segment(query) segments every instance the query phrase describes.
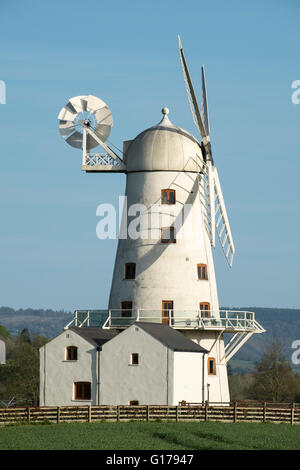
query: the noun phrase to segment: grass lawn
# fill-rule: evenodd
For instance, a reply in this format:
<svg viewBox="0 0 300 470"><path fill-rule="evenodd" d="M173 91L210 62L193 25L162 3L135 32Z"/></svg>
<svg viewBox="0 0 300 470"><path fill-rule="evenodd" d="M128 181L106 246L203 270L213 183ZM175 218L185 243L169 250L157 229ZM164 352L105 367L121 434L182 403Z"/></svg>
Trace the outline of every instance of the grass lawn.
<svg viewBox="0 0 300 470"><path fill-rule="evenodd" d="M279 449L277 450L300 449L300 426L287 424L249 423L192 422L188 423L155 422L145 423L141 422L113 423L102 422L98 423L84 423L29 425L12 425L0 427L0 450L134 450L229 450L233 449L244 450Z"/></svg>

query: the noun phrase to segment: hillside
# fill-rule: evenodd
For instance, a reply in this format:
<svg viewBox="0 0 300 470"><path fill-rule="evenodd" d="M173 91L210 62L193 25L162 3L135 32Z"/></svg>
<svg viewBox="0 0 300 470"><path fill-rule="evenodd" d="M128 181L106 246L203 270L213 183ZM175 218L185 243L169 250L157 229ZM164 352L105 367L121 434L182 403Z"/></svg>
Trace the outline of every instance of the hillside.
<svg viewBox="0 0 300 470"><path fill-rule="evenodd" d="M68 323L72 320L73 316L71 312L47 310L25 309L14 310L14 309L7 307L0 307L0 325L5 326L10 333L14 335L22 331L23 328L27 328L30 332L32 336L36 335L41 335L48 338L52 338L59 334Z"/></svg>
<svg viewBox="0 0 300 470"><path fill-rule="evenodd" d="M266 345L272 342L275 338L279 338L283 346L283 351L286 359L290 361L293 350L290 346L294 340L300 340L300 310L292 309L263 308L255 307L246 307L236 308L222 307L225 309L254 311L256 318L267 331L263 334L256 334L243 346L230 363L234 371L243 371L251 368L256 361L258 361L265 349ZM0 324L6 327L11 334L17 334L24 328L28 329L32 336L36 334L52 338L59 334L63 329L71 320L74 315L70 312L62 311L26 309L15 310L8 307L0 307ZM293 366L294 369L300 371L300 366Z"/></svg>

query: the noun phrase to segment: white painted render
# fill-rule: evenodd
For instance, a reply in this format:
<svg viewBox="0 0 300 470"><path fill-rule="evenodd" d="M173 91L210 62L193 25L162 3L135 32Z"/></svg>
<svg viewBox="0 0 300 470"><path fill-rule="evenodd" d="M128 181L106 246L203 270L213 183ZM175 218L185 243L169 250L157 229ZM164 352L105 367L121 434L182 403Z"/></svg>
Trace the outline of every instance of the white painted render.
<svg viewBox="0 0 300 470"><path fill-rule="evenodd" d="M97 348L77 334L71 330L67 330L49 342L40 349L40 406L56 406L97 405L97 383L98 355ZM91 400L84 400L80 401L74 399L74 382L91 382L92 386L91 391ZM78 360L74 361L66 360L66 349L69 345L78 347Z"/></svg>
<svg viewBox="0 0 300 470"><path fill-rule="evenodd" d="M142 329L133 325L112 339L104 345L101 352L100 367L100 404L124 405L128 404L132 400L138 400L140 404L173 404L174 387L173 384L173 370L174 352ZM131 365L131 353L139 353L139 365Z"/></svg>
<svg viewBox="0 0 300 470"><path fill-rule="evenodd" d="M127 177L126 192L128 209L134 204L141 204L147 207L149 213L143 214L141 225L141 238L137 239L128 238L119 239L109 303L109 309L120 309L122 301L131 300L134 308L152 309L161 311L162 300L174 300L174 310L198 310L200 302L209 302L212 310L219 310L214 267L210 242L202 220L200 200L197 190L197 173L166 172L149 172L129 173ZM161 242L161 228L170 226L174 223L179 225L182 219L183 226L176 232L176 244L166 244ZM161 204L161 190L167 188L176 189L176 205ZM136 280L124 280L126 262L136 262ZM208 270L208 280L198 280L197 267L200 263L207 264ZM130 234L131 224L139 214L137 211L136 216L128 217L126 225ZM183 207L190 210L186 212Z"/></svg>
<svg viewBox="0 0 300 470"><path fill-rule="evenodd" d="M128 405L131 401L136 400L141 404L178 405L179 401L191 401L200 403L202 399L202 383L203 353L199 352L190 353L179 351L175 351L135 324L128 328L104 344L99 352L96 346L87 341L74 331L67 330L52 340L40 349L40 406L71 406L104 404L109 405ZM91 382L92 395L90 400L74 400L74 382ZM68 346L76 346L78 350L78 361L65 361L65 351ZM139 354L139 364L134 366L131 362L132 353Z"/></svg>
<svg viewBox="0 0 300 470"><path fill-rule="evenodd" d="M203 353L187 352L174 352L174 393L173 404L176 405L183 401L194 403L201 403L203 394L202 395L203 385L202 377L203 375Z"/></svg>

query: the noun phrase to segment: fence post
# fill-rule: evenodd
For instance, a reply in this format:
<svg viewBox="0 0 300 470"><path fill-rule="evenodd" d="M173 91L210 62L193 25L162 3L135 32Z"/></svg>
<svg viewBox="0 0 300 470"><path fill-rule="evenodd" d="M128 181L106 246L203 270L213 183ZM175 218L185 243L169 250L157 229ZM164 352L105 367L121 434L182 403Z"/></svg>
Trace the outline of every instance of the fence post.
<svg viewBox="0 0 300 470"><path fill-rule="evenodd" d="M237 420L237 403L236 400L234 403L233 414L234 415L233 418L235 424Z"/></svg>
<svg viewBox="0 0 300 470"><path fill-rule="evenodd" d="M149 405L146 405L146 410L147 418L147 422L149 422Z"/></svg>
<svg viewBox="0 0 300 470"><path fill-rule="evenodd" d="M30 424L31 420L31 416L30 407L28 407L27 412L28 424Z"/></svg>
<svg viewBox="0 0 300 470"><path fill-rule="evenodd" d="M263 421L265 424L266 418L267 405L265 401L263 404Z"/></svg>
<svg viewBox="0 0 300 470"><path fill-rule="evenodd" d="M292 403L291 408L291 423L293 426L294 422L294 415L295 405L296 404Z"/></svg>
<svg viewBox="0 0 300 470"><path fill-rule="evenodd" d="M88 407L88 422L91 423L92 419L91 406L90 404Z"/></svg>
<svg viewBox="0 0 300 470"><path fill-rule="evenodd" d="M179 413L178 404L176 407L176 424L178 422L179 418Z"/></svg>
<svg viewBox="0 0 300 470"><path fill-rule="evenodd" d="M208 420L208 401L206 401L205 404L205 422L209 421Z"/></svg>
<svg viewBox="0 0 300 470"><path fill-rule="evenodd" d="M120 420L120 407L121 406L117 405L117 422L121 421Z"/></svg>
<svg viewBox="0 0 300 470"><path fill-rule="evenodd" d="M58 405L57 410L57 424L61 423L60 422L60 408Z"/></svg>

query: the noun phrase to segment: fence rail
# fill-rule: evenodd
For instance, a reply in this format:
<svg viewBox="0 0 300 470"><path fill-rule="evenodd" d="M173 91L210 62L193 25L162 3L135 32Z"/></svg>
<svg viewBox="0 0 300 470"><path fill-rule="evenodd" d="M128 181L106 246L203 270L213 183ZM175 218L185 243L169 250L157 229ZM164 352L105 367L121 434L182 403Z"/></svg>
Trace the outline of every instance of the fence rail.
<svg viewBox="0 0 300 470"><path fill-rule="evenodd" d="M134 420L139 421L172 421L176 422L201 421L246 422L266 422L300 424L300 404L287 404L261 403L257 404L253 403L246 403L240 404L238 402L227 405L221 404L207 405L191 404L176 406L150 405L132 406L121 405L119 406L100 405L96 406L85 406L37 407L0 408L0 425L23 423L39 423L43 422L58 423L69 422L130 421Z"/></svg>

